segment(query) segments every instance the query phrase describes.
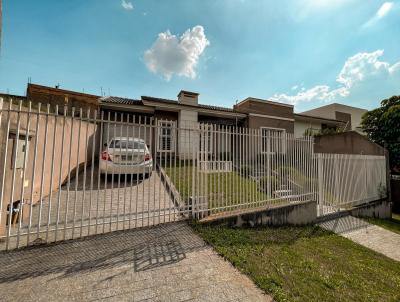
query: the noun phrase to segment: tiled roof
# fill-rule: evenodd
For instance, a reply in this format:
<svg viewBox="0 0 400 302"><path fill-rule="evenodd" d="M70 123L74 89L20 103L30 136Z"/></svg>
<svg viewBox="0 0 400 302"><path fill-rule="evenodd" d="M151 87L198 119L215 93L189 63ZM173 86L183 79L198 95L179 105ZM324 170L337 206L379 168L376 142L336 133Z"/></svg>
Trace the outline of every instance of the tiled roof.
<svg viewBox="0 0 400 302"><path fill-rule="evenodd" d="M110 96L108 97L104 97L100 99L100 103L110 103L115 104L132 105L142 105L142 101L140 100L131 99L118 97Z"/></svg>
<svg viewBox="0 0 400 302"><path fill-rule="evenodd" d="M235 112L233 109L229 108L216 106L203 104L198 104L197 106L184 104L180 104L178 101L174 100L146 96L142 96L142 99L145 100L170 104L186 106L202 108L212 110L228 112Z"/></svg>

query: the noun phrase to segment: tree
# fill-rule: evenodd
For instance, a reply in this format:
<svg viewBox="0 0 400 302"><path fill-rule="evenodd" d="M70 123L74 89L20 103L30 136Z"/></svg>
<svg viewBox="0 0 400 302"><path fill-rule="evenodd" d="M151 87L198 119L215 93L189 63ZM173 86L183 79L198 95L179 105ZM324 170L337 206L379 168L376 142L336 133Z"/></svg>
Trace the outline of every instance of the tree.
<svg viewBox="0 0 400 302"><path fill-rule="evenodd" d="M389 153L390 165L392 171L396 172L400 172L400 96L393 96L388 99L383 100L380 107L364 114L362 118L361 126L370 140L388 149Z"/></svg>

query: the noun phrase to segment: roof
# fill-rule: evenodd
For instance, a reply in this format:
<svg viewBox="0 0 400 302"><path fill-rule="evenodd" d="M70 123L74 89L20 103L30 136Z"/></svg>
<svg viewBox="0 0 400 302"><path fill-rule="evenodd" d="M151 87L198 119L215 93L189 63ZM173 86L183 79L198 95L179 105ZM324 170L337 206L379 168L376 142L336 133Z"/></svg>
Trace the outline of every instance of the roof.
<svg viewBox="0 0 400 302"><path fill-rule="evenodd" d="M45 86L34 84L28 83L28 92L32 90L41 92L46 93L55 94L59 94L63 95L65 94L72 95L78 97L83 97L88 98L97 99L100 97L96 95L73 91L56 88Z"/></svg>
<svg viewBox="0 0 400 302"><path fill-rule="evenodd" d="M131 99L119 97L111 96L107 96L109 97L104 97L99 100L102 103L123 104L126 105L143 105L141 100Z"/></svg>
<svg viewBox="0 0 400 302"><path fill-rule="evenodd" d="M302 112L307 114L309 113L313 113L313 111L315 111L319 109L326 108L332 108L336 110L337 110L339 106L339 108L347 108L354 109L362 111L368 111L367 109L351 106L339 103L333 103L329 104L318 107Z"/></svg>
<svg viewBox="0 0 400 302"><path fill-rule="evenodd" d="M237 112L231 108L203 104L193 105L179 103L177 100L166 99L147 96L142 96L142 100L146 100L150 101L163 103L190 107L195 108L202 108L212 110L228 112Z"/></svg>
<svg viewBox="0 0 400 302"><path fill-rule="evenodd" d="M264 103L281 106L290 107L294 107L293 105L284 103L267 100L258 98L251 97L247 97L247 98L243 100L236 104L236 106L240 106L240 105L250 101L261 102L259 103Z"/></svg>
<svg viewBox="0 0 400 302"><path fill-rule="evenodd" d="M294 113L295 120L297 116L298 117L302 119L308 119L324 121L334 123L346 123L346 121L344 121L333 119L321 117L309 115L304 114Z"/></svg>

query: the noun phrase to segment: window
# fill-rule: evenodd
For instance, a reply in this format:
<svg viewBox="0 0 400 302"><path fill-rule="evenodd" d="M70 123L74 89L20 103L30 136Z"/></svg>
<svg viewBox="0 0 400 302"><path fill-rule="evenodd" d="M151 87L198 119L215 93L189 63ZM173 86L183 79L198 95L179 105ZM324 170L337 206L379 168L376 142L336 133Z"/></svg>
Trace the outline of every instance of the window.
<svg viewBox="0 0 400 302"><path fill-rule="evenodd" d="M114 139L116 140L112 140L110 144L110 148L115 148L115 149L119 148L124 149L145 149L145 147L144 143L138 141L128 140L124 140Z"/></svg>
<svg viewBox="0 0 400 302"><path fill-rule="evenodd" d="M200 130L201 128L200 135L200 150L206 154L212 154L213 152L213 126L211 125L206 124L202 124Z"/></svg>
<svg viewBox="0 0 400 302"><path fill-rule="evenodd" d="M175 145L174 126L174 122L172 121L159 121L158 124L159 128L158 145L158 151L171 152L175 151L174 150Z"/></svg>
<svg viewBox="0 0 400 302"><path fill-rule="evenodd" d="M265 153L285 153L286 151L286 131L285 129L275 128L271 128L263 127L261 128L262 142L262 152Z"/></svg>

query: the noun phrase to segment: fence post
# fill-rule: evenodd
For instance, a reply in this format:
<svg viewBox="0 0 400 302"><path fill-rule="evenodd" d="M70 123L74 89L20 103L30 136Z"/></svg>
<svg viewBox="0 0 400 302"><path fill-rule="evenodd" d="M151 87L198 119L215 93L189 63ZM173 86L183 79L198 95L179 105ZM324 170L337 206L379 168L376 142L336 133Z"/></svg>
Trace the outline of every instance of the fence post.
<svg viewBox="0 0 400 302"><path fill-rule="evenodd" d="M391 176L389 156L389 150L388 152L386 141L384 144L384 153L386 161L386 186L387 196L388 202L392 203L391 185Z"/></svg>
<svg viewBox="0 0 400 302"><path fill-rule="evenodd" d="M322 210L324 209L322 208L321 208L323 201L323 158L321 153L317 153L318 171L318 203L317 201L318 207L318 214Z"/></svg>

